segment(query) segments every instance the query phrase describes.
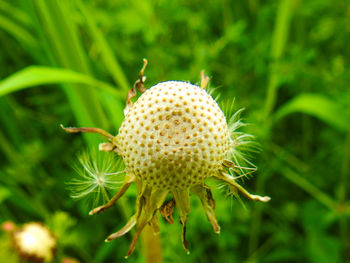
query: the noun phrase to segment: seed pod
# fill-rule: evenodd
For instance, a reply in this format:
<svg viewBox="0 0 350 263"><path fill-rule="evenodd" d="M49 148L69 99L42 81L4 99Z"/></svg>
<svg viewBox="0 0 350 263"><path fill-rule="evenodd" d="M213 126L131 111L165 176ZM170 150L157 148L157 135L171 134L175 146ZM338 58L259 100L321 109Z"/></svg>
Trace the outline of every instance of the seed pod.
<svg viewBox="0 0 350 263"><path fill-rule="evenodd" d="M126 115L118 134L115 139L118 151L125 163L127 173L131 173L148 185L156 189L172 190L185 189L197 184L203 184L205 179L216 174L223 162L230 147L230 141L229 132L224 115L216 102L204 89L186 82L174 81L167 81L156 85L143 93Z"/></svg>
<svg viewBox="0 0 350 263"><path fill-rule="evenodd" d="M236 182L237 177L233 176L232 172L239 172L243 169L237 164L238 154L237 148L245 135L239 135L235 130L239 123L234 123L230 129L224 114L217 103L205 89L209 79L202 71L201 87L186 82L178 81L169 81L160 83L147 90L144 87L144 79L143 72L147 62L145 61L138 80L128 94L127 105L124 111L125 118L116 137L98 128L63 128L68 132L91 132L103 134L110 142L100 145L100 150L116 152L122 158L125 164L125 176L123 184L113 198L106 204L91 210L90 215L101 212L112 206L127 190L131 183L136 183L137 189L136 212L122 229L108 237L105 241L110 241L124 235L137 225L137 229L126 257L131 255L135 247L136 242L142 230L146 224L150 224L156 234L159 230L156 213L158 211L172 224L172 211L176 205L183 228L182 239L185 250L189 253L188 244L185 238L187 216L190 211L189 193L192 192L200 198L207 217L215 232L219 234L220 230L214 211L215 205L210 188L205 185L205 179L213 177L226 183L235 194L240 193L252 200L267 202L270 198L250 194ZM134 104L130 101L136 94L137 89L143 93ZM172 196L171 202L165 203L168 195Z"/></svg>

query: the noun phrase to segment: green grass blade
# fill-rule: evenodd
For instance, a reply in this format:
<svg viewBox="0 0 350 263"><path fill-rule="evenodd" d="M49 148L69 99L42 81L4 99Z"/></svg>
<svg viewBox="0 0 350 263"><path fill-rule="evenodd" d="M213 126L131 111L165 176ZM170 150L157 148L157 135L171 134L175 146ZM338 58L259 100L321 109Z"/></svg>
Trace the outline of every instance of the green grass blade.
<svg viewBox="0 0 350 263"><path fill-rule="evenodd" d="M267 94L265 104L265 117L266 119L274 108L277 95L277 90L279 86L280 78L279 74L277 71L279 66L278 61L283 55L285 49L286 43L288 37L290 25L292 17L293 5L294 5L293 0L280 0L277 12L272 42L271 53L272 64L270 66L270 74L269 78Z"/></svg>
<svg viewBox="0 0 350 263"><path fill-rule="evenodd" d="M122 90L126 93L131 87L122 69L122 68L117 60L115 55L101 32L96 25L94 19L87 9L82 1L78 1L78 5L83 15L86 20L87 29L90 34L93 41L97 47L101 55L102 61L104 63L106 70L110 73L114 80L116 84L118 84Z"/></svg>
<svg viewBox="0 0 350 263"><path fill-rule="evenodd" d="M330 197L326 193L319 189L313 184L306 179L305 180L305 176L300 175L297 173L286 167L282 170L282 175L308 193L317 200L331 210L333 210L337 208L337 202Z"/></svg>
<svg viewBox="0 0 350 263"><path fill-rule="evenodd" d="M14 37L20 43L29 47L34 48L38 45L37 40L33 37L31 33L30 33L24 28L17 24L13 21L6 17L0 14L0 29L4 30L5 31Z"/></svg>
<svg viewBox="0 0 350 263"><path fill-rule="evenodd" d="M6 14L6 16L9 16L14 20L18 22L23 25L29 26L29 27L33 26L33 24L31 20L29 15L23 10L14 6L13 5L6 2L7 1L2 1L0 7L0 12Z"/></svg>
<svg viewBox="0 0 350 263"><path fill-rule="evenodd" d="M84 84L95 87L108 94L117 98L121 96L121 92L117 90L112 86L104 82L95 79L87 75L67 69L46 67L42 66L30 66L19 71L13 74L0 82L0 97L8 94L14 92L24 89L41 85L71 83Z"/></svg>
<svg viewBox="0 0 350 263"><path fill-rule="evenodd" d="M340 107L336 102L330 99L325 96L318 94L305 93L299 95L295 97L285 104L278 109L274 116L274 120L277 121L283 118L288 115L298 112L308 114L321 120L339 130L344 132L348 129L347 115L343 114L346 111Z"/></svg>
<svg viewBox="0 0 350 263"><path fill-rule="evenodd" d="M54 64L86 74L91 75L88 59L85 54L86 54L76 27L76 22L73 18L73 12L69 1L60 1L55 0L51 1L35 1L34 5L39 21L38 25L46 42L48 54L52 59ZM90 87L77 85L74 88L66 86L65 91L74 113L78 121L78 125L82 125L97 126L103 128L107 128L109 124L107 117L104 113L98 95L97 91Z"/></svg>

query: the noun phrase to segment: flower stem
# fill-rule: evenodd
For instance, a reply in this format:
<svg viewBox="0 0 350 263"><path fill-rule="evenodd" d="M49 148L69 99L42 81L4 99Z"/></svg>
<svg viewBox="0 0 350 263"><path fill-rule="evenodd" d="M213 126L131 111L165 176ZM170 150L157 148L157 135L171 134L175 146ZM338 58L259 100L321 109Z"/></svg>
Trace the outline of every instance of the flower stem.
<svg viewBox="0 0 350 263"><path fill-rule="evenodd" d="M142 239L143 247L144 251L145 261L147 263L162 263L163 261L162 256L161 245L160 236L153 233L153 229L148 225L146 225L141 235Z"/></svg>

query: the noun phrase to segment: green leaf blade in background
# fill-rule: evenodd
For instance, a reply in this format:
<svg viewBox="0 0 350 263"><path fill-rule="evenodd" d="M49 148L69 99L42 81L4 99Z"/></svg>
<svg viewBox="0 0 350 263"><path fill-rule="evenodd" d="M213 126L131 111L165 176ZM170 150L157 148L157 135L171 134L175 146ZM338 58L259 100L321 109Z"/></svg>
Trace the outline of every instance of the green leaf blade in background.
<svg viewBox="0 0 350 263"><path fill-rule="evenodd" d="M116 84L118 84L124 92L126 97L127 92L130 88L127 78L124 73L115 55L104 37L102 33L97 27L95 23L94 19L85 6L82 1L78 1L78 7L80 8L85 19L92 39L95 44L98 48L101 55L102 60L106 69L110 73L114 80Z"/></svg>
<svg viewBox="0 0 350 263"><path fill-rule="evenodd" d="M4 16L0 13L0 29L2 29L6 31L15 38L22 44L34 49L38 46L38 42L37 41L29 31L25 28L20 26L10 19Z"/></svg>
<svg viewBox="0 0 350 263"><path fill-rule="evenodd" d="M33 6L36 13L37 24L40 30L41 35L45 43L47 52L55 66L60 66L89 75L91 74L90 66L78 31L76 22L70 14L73 8L71 2L66 0L62 1L53 0L51 1L39 1L33 2ZM98 99L97 91L89 87L77 85L74 89L69 86L65 86L64 90L67 96L78 123L81 126L98 126L102 128L107 128L109 124L101 103ZM89 135L83 135L91 145L96 141Z"/></svg>
<svg viewBox="0 0 350 263"><path fill-rule="evenodd" d="M348 120L348 116L344 115L347 109L344 109L333 100L328 97L324 96L320 94L305 93L296 96L287 102L278 109L274 116L275 122L291 114L296 113L304 113L319 119L324 122L339 130L340 131L345 132L349 126Z"/></svg>
<svg viewBox="0 0 350 263"><path fill-rule="evenodd" d="M24 89L32 87L47 85L68 83L85 84L90 86L95 87L100 90L107 93L112 96L119 97L121 96L121 92L109 84L95 79L90 76L64 68L54 68L42 66L30 66L15 73L7 78L0 81L0 96L3 96Z"/></svg>

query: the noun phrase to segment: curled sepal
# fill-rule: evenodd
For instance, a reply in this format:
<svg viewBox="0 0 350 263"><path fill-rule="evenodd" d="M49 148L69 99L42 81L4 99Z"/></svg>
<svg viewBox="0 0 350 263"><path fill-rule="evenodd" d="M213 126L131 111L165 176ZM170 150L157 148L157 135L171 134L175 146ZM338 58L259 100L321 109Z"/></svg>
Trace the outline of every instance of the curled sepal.
<svg viewBox="0 0 350 263"><path fill-rule="evenodd" d="M93 127L64 127L61 123L60 127L65 131L68 133L96 133L101 135L107 138L110 142L111 143L101 143L99 146L99 150L102 151L108 152L112 152L112 151L119 155L119 152L116 146L117 142L116 137L107 132L102 129Z"/></svg>
<svg viewBox="0 0 350 263"><path fill-rule="evenodd" d="M132 88L132 89L129 90L127 97L126 106L124 110L124 115L126 116L130 109L132 108L133 104L131 100L133 98L137 95L137 89L141 92L145 92L146 90L144 86L144 81L145 83L146 77L144 76L144 72L146 67L148 63L147 59L144 58L143 61L143 66L139 74L139 78L134 84Z"/></svg>
<svg viewBox="0 0 350 263"><path fill-rule="evenodd" d="M147 188L140 199L143 203L140 208L140 213L137 219L138 228L129 247L128 254L124 257L127 258L133 253L136 243L143 229L147 223L155 224L151 221L158 219L153 217L157 211L162 205L167 197L168 191L163 190L159 189L155 189L151 190L150 188L146 187Z"/></svg>
<svg viewBox="0 0 350 263"><path fill-rule="evenodd" d="M190 212L190 204L189 193L189 189L178 189L172 191L173 197L175 201L180 217L180 221L183 227L182 236L182 240L183 246L188 255L189 254L188 243L186 240L186 223L188 215Z"/></svg>
<svg viewBox="0 0 350 263"><path fill-rule="evenodd" d="M122 236L129 232L136 224L137 222L137 216L136 214L132 216L124 227L123 227L118 231L112 234L106 238L105 242L109 242Z"/></svg>
<svg viewBox="0 0 350 263"><path fill-rule="evenodd" d="M239 192L247 198L254 201L268 202L271 198L267 196L261 197L263 196L255 195L251 194L240 185L239 184L235 182L235 178L230 175L226 173L222 170L219 170L219 171L214 177L229 184L232 188Z"/></svg>
<svg viewBox="0 0 350 263"><path fill-rule="evenodd" d="M74 127L64 127L61 123L60 127L68 133L97 133L102 135L108 139L108 140L113 141L114 137L114 136L107 132L99 128L91 127L78 127L80 128Z"/></svg>
<svg viewBox="0 0 350 263"><path fill-rule="evenodd" d="M171 224L173 224L174 223L172 215L174 210L175 203L174 199L171 199L169 202L161 206L163 207L160 208L160 212L163 217Z"/></svg>
<svg viewBox="0 0 350 263"><path fill-rule="evenodd" d="M212 194L210 188L204 185L196 185L191 188L192 192L197 195L200 199L208 220L211 224L215 233L220 233L220 226L218 225L215 213L215 202L212 196Z"/></svg>
<svg viewBox="0 0 350 263"><path fill-rule="evenodd" d="M114 196L105 204L94 209L89 212L89 215L92 215L103 212L104 211L114 205L119 198L125 193L131 184L135 180L135 176L132 174L126 174L124 181L122 185Z"/></svg>

